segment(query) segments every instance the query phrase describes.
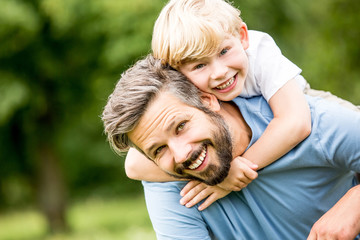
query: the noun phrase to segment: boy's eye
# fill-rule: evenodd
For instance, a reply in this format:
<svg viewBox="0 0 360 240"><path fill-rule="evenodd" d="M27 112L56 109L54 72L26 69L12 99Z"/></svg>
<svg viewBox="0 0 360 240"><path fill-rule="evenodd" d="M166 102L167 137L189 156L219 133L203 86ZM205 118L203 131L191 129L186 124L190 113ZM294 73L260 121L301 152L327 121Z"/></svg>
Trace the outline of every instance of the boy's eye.
<svg viewBox="0 0 360 240"><path fill-rule="evenodd" d="M194 69L200 69L204 67L206 65L204 64L199 64L195 66Z"/></svg>
<svg viewBox="0 0 360 240"><path fill-rule="evenodd" d="M227 53L229 49L225 48L220 51L220 55L223 55Z"/></svg>

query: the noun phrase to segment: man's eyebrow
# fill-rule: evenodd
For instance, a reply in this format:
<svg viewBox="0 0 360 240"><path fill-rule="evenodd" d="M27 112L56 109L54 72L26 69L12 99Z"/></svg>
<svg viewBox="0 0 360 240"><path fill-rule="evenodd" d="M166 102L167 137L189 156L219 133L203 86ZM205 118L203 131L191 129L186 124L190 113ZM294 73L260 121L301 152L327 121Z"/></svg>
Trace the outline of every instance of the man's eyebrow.
<svg viewBox="0 0 360 240"><path fill-rule="evenodd" d="M167 132L171 131L171 130L175 124L176 123L176 119L173 119L172 121L166 129Z"/></svg>
<svg viewBox="0 0 360 240"><path fill-rule="evenodd" d="M171 123L169 125L165 130L166 132L170 132L176 123L176 119L178 119L177 118L173 119ZM152 144L148 149L147 147L147 152L151 155L153 151L153 150L158 144L159 143L156 143Z"/></svg>
<svg viewBox="0 0 360 240"><path fill-rule="evenodd" d="M149 159L152 154L154 148L156 147L157 143L152 144L149 148L148 148L146 152L148 152L149 156Z"/></svg>
<svg viewBox="0 0 360 240"><path fill-rule="evenodd" d="M138 145L133 144L133 146L131 147L133 147L141 153L147 158L152 161L154 160L150 158L142 149L137 146Z"/></svg>

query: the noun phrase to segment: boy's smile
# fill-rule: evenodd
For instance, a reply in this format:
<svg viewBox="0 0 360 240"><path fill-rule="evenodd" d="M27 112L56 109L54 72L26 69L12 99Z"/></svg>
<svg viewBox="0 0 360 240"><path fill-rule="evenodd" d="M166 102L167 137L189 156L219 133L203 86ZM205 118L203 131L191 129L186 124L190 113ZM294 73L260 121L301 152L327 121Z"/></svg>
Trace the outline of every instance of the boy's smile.
<svg viewBox="0 0 360 240"><path fill-rule="evenodd" d="M232 91L237 85L237 75L238 75L237 73L234 77L230 78L231 79L227 81L216 87L215 86L215 90L219 92L220 93L226 93Z"/></svg>
<svg viewBox="0 0 360 240"><path fill-rule="evenodd" d="M222 84L219 86L215 88L219 90L223 90L225 89L234 83L235 79L235 77L232 77L231 79L223 84Z"/></svg>

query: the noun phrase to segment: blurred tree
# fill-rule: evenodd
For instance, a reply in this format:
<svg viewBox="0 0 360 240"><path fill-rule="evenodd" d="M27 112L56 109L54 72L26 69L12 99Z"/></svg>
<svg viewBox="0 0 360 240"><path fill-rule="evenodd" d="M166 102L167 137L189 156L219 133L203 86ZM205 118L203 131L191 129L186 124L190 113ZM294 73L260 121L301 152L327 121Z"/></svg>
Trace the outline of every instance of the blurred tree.
<svg viewBox="0 0 360 240"><path fill-rule="evenodd" d="M0 0L0 166L0 206L16 206L37 201L47 217L51 231L61 231L66 229L66 204L68 199L91 194L127 194L141 190L141 183L127 180L122 167L122 161L110 149L102 133L103 129L99 116L106 101L121 73L142 56L150 52L151 33L154 22L166 0L91 0ZM294 1L290 0L234 0L234 4L241 9L243 17L249 28L267 32L274 38L285 55L303 69L303 74L314 88L326 89L355 103L360 104L360 71L357 67L360 51L359 41L360 31L357 25L360 19L360 2L343 0Z"/></svg>
<svg viewBox="0 0 360 240"><path fill-rule="evenodd" d="M0 105L0 137L3 149L0 153L2 164L0 171L1 191L0 199L8 199L7 193L12 192L9 182L25 183L29 186L28 197L32 198L32 193L36 192L40 205L48 220L51 232L67 230L65 213L67 189L70 177L74 181L78 173L67 166L81 165L88 170L91 161L105 162L116 159L105 142L99 117L104 102L120 73L139 57L149 52L152 26L158 12L162 5L161 1L120 1L114 0L96 1L74 0L41 0L23 1L1 0L0 19L0 79L0 93L3 99ZM77 155L70 155L62 151L73 144L84 152ZM14 179L26 179L23 181L13 181L15 175L19 175ZM93 148L101 142L102 148Z"/></svg>
<svg viewBox="0 0 360 240"><path fill-rule="evenodd" d="M308 81L314 89L321 89L330 91L336 95L345 99L349 100L358 105L360 104L360 96L358 93L360 90L360 70L356 65L360 57L360 47L358 43L360 40L360 30L357 24L360 19L359 11L360 7L360 1L334 0L320 0L316 1L306 0L301 1L281 0L235 0L234 2L242 11L242 17L247 24L249 29L253 29L263 31L269 33L275 40L285 56L299 66L303 70L302 74Z"/></svg>

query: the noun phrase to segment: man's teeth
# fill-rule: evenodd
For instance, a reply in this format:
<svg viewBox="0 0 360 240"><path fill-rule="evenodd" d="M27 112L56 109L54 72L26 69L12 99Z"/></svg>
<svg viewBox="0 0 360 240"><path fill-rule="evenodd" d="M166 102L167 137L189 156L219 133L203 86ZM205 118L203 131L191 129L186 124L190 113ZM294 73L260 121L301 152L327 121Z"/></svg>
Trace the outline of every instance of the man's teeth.
<svg viewBox="0 0 360 240"><path fill-rule="evenodd" d="M204 145L203 150L197 160L188 167L189 169L193 170L199 167L203 162L206 156L206 148Z"/></svg>
<svg viewBox="0 0 360 240"><path fill-rule="evenodd" d="M224 89L233 83L235 79L235 77L232 77L229 81L217 87L216 88L220 90Z"/></svg>

